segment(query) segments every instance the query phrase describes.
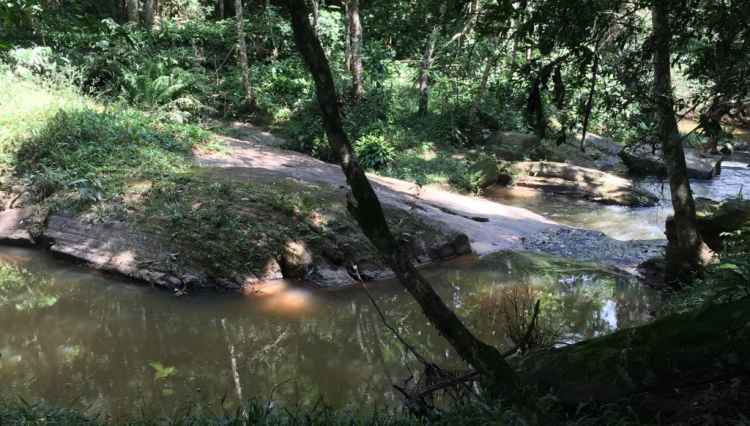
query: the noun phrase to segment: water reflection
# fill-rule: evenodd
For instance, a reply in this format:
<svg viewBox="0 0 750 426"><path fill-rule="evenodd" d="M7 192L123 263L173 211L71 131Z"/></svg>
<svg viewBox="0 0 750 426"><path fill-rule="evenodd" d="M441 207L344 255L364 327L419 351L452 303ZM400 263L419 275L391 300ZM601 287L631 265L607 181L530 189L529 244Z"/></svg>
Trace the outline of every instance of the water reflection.
<svg viewBox="0 0 750 426"><path fill-rule="evenodd" d="M0 261L22 264L35 274L37 285L56 298L55 304L22 310L0 305L0 379L5 393L81 407L93 413L108 413L116 417L142 409L145 413L162 414L192 410L209 410L232 409L239 397L269 399L286 403L372 406L399 402L391 386L409 375L418 366L384 327L362 290L331 292L309 291L281 282L262 296L245 297L208 295L182 298L71 266L36 252L4 248L0 252ZM498 346L509 346L506 321L496 308L510 288L528 287L535 298L541 298L547 323L560 329L559 340L569 342L602 334L648 320L654 297L636 284L613 277L559 271L529 274L511 261L482 262L467 258L431 269L428 275L448 302L482 338ZM418 308L396 283L381 283L368 287L393 325L423 353L447 367L462 368L455 354L427 323Z"/></svg>
<svg viewBox="0 0 750 426"><path fill-rule="evenodd" d="M607 206L524 189L491 188L485 196L503 203L529 209L564 224L601 231L612 238L620 240L639 240L664 239L664 225L667 217L673 213L668 185L664 181L656 179L647 179L638 183L661 198L658 206L647 208L632 208L620 206ZM750 170L745 163L733 162L724 162L722 169L722 173L718 178L707 181L691 180L691 187L695 196L712 199L718 201L739 196L750 198Z"/></svg>

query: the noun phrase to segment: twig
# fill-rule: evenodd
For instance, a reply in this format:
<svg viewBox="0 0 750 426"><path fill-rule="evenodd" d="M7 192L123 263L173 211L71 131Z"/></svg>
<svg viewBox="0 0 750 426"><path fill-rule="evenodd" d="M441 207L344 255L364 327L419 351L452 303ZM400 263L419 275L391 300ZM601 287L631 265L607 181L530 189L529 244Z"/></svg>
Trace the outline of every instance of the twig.
<svg viewBox="0 0 750 426"><path fill-rule="evenodd" d="M369 290L366 284L359 274L358 269L355 264L354 268L353 268L365 292L385 327L389 329L400 342L403 345L422 363L426 365L433 365L435 364L430 362L424 357L411 345L407 342L393 326L388 323L387 319Z"/></svg>

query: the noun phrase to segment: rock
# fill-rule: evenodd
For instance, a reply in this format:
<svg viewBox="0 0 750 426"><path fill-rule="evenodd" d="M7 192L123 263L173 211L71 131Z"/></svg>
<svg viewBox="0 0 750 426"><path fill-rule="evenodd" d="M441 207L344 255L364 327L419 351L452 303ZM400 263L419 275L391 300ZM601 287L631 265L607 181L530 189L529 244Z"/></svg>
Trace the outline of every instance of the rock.
<svg viewBox="0 0 750 426"><path fill-rule="evenodd" d="M750 200L736 199L727 200L719 203L708 200L702 199L696 202L698 230L706 243L712 250L717 251L722 248L722 234L732 232L742 228L743 226L750 225Z"/></svg>
<svg viewBox="0 0 750 426"><path fill-rule="evenodd" d="M498 168L496 160L490 157L483 157L472 164L469 168L468 172L471 183L477 187L483 189L495 184L498 180Z"/></svg>
<svg viewBox="0 0 750 426"><path fill-rule="evenodd" d="M750 299L745 298L729 303L710 303L694 312L664 317L646 325L621 330L609 335L558 348L534 352L514 361L526 383L557 397L563 403L575 407L593 402L621 402L626 398L633 397L633 403L643 398L643 392L674 392L678 388L688 394L700 384L728 381L733 377L745 377L749 365L737 361L750 359ZM680 404L676 409L685 410Z"/></svg>
<svg viewBox="0 0 750 426"><path fill-rule="evenodd" d="M659 199L655 196L634 186L630 180L597 170L585 168L563 163L551 162L520 162L512 165L511 169L515 177L515 185L555 193L605 204L622 205L636 207L643 207L656 205Z"/></svg>
<svg viewBox="0 0 750 426"><path fill-rule="evenodd" d="M284 278L302 280L304 280L313 264L313 256L304 242L300 241L289 241L285 246L282 253L280 265Z"/></svg>
<svg viewBox="0 0 750 426"><path fill-rule="evenodd" d="M12 245L29 246L35 245L36 241L31 232L31 226L33 222L34 211L30 208L17 208L10 209L0 212L0 244Z"/></svg>
<svg viewBox="0 0 750 426"><path fill-rule="evenodd" d="M131 229L124 223L93 224L84 222L78 218L59 215L51 215L42 236L51 243L50 250L54 253L83 261L97 269L116 273L161 287L171 289L184 287L183 280L169 272L159 270L158 265L171 263L170 253L161 246L154 237Z"/></svg>
<svg viewBox="0 0 750 426"><path fill-rule="evenodd" d="M641 145L628 147L622 150L620 154L630 173L637 176L653 176L664 177L668 174L660 149L654 151L650 145ZM702 156L693 150L685 149L685 156L688 169L688 176L693 179L709 180L720 174L722 158L719 156Z"/></svg>
<svg viewBox="0 0 750 426"><path fill-rule="evenodd" d="M624 147L610 138L604 137L594 134L588 133L584 143L584 151L582 152L580 148L580 137L568 139L565 143L558 145L552 145L548 148L551 153L547 159L551 161L562 162L582 167L595 169L612 173L621 174L625 174L627 169L619 155Z"/></svg>
<svg viewBox="0 0 750 426"><path fill-rule="evenodd" d="M519 161L530 158L536 158L539 150L543 148L540 140L536 135L514 132L499 131L495 135L488 143L488 148L500 159L511 161Z"/></svg>

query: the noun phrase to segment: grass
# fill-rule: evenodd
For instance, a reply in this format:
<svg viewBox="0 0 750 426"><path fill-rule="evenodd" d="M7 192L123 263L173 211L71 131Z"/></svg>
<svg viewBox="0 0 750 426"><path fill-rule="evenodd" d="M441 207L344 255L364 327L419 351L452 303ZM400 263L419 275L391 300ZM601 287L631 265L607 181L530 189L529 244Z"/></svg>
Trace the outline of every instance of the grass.
<svg viewBox="0 0 750 426"><path fill-rule="evenodd" d="M106 106L78 92L72 85L49 79L42 80L31 76L21 77L5 70L0 76L0 163L5 181L24 183L39 200L56 196L56 201L65 200L67 207L75 206L80 209L94 202L114 199L121 196L130 180L151 179L184 172L191 167L192 147L209 144L210 138L208 133L195 126L175 124L162 117L119 106Z"/></svg>

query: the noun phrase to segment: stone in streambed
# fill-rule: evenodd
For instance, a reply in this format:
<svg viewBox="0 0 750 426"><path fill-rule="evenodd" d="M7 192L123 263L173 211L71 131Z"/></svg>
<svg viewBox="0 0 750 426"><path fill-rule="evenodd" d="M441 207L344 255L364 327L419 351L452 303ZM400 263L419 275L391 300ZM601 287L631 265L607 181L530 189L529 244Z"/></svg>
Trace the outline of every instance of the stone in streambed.
<svg viewBox="0 0 750 426"><path fill-rule="evenodd" d="M0 212L0 244L27 246L35 245L36 241L32 234L31 227L33 224L33 219L34 213L32 209L28 208L17 208L10 209Z"/></svg>

